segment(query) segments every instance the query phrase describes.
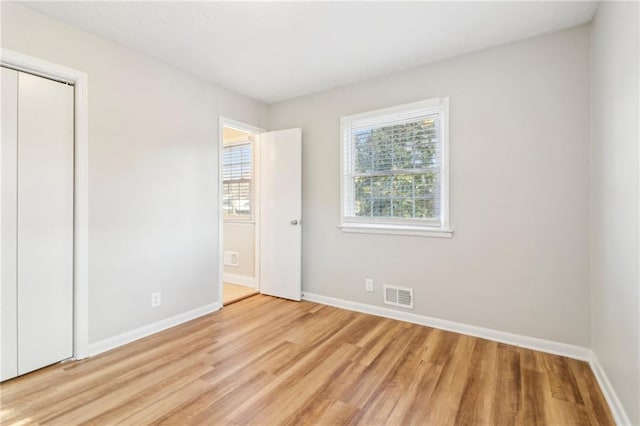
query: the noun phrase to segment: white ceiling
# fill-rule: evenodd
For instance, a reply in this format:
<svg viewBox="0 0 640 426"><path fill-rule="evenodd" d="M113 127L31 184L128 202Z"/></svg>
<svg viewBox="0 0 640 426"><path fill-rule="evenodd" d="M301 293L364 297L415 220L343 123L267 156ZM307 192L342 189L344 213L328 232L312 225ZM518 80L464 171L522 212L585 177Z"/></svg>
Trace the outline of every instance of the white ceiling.
<svg viewBox="0 0 640 426"><path fill-rule="evenodd" d="M203 77L244 95L270 103L336 87L453 56L589 22L595 13L595 2L385 2L175 2L31 2L22 4L60 20L85 29Z"/></svg>

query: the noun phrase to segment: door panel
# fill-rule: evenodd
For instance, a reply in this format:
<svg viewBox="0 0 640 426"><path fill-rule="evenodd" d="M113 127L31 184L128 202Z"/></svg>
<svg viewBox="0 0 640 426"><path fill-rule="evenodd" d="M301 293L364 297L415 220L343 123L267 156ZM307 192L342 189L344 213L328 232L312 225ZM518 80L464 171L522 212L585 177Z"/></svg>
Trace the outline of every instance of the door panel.
<svg viewBox="0 0 640 426"><path fill-rule="evenodd" d="M260 249L260 289L261 293L298 301L301 297L301 225L302 169L301 165L302 153L301 128L262 133L259 140L260 158Z"/></svg>
<svg viewBox="0 0 640 426"><path fill-rule="evenodd" d="M1 122L0 169L1 194L0 207L0 239L1 243L0 272L1 278L0 301L0 381L15 377L17 373L17 284L16 275L17 241L17 144L18 71L1 68L2 110Z"/></svg>
<svg viewBox="0 0 640 426"><path fill-rule="evenodd" d="M18 75L18 240L17 262L18 298L18 373L23 374L72 356L73 330L73 119L74 98L72 86L24 73Z"/></svg>

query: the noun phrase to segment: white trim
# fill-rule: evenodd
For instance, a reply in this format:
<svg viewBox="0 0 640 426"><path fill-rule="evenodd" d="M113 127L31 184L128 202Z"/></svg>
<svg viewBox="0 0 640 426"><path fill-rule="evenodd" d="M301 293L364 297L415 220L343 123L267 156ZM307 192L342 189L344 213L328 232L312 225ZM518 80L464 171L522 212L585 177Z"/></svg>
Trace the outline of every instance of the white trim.
<svg viewBox="0 0 640 426"><path fill-rule="evenodd" d="M224 223L225 219L222 204L222 153L224 145L223 128L228 127L255 135L257 140L254 142L254 204L253 219L255 223L255 269L256 277L259 277L259 221L259 204L260 200L259 195L259 179L255 179L259 174L259 139L258 135L266 130L264 129L219 115L219 129L217 149L218 161L217 163L218 171L217 175L218 179L218 213L219 217L218 232L218 266L219 270L218 275L218 302L222 306L223 296L224 270ZM260 283L257 278L253 287L259 290Z"/></svg>
<svg viewBox="0 0 640 426"><path fill-rule="evenodd" d="M430 228L417 226L388 225L366 224L346 223L338 226L343 232L352 233L366 233L373 234L396 235L417 236L443 238L452 238L453 234L453 229Z"/></svg>
<svg viewBox="0 0 640 426"><path fill-rule="evenodd" d="M249 225L255 225L255 221L252 219L245 219L247 220L236 218L224 218L224 223L234 224Z"/></svg>
<svg viewBox="0 0 640 426"><path fill-rule="evenodd" d="M261 251L260 247L261 241L261 204L262 200L260 175L261 171L261 154L260 135L266 131L264 129L261 133L255 134L254 147L254 208L254 220L255 220L254 235L254 289L259 292L261 283L260 279L261 255Z"/></svg>
<svg viewBox="0 0 640 426"><path fill-rule="evenodd" d="M596 355L593 351L590 351L590 355L589 364L602 391L610 409L615 422L617 425L622 426L632 425L632 424L622 404L617 395Z"/></svg>
<svg viewBox="0 0 640 426"><path fill-rule="evenodd" d="M227 127L247 133L255 135L265 132L266 130L262 128L226 117L221 115L219 116L220 124L220 129L222 132L222 126ZM220 138L221 142L223 140L222 133Z"/></svg>
<svg viewBox="0 0 640 426"><path fill-rule="evenodd" d="M256 281L254 277L243 275L224 272L223 277L224 282L230 283L255 289Z"/></svg>
<svg viewBox="0 0 640 426"><path fill-rule="evenodd" d="M229 147L241 145L247 145L252 144L251 140L245 137L238 137L236 138L232 138L228 139L228 141L229 142L223 143L223 147Z"/></svg>
<svg viewBox="0 0 640 426"><path fill-rule="evenodd" d="M158 321L118 335L93 343L89 344L89 354L92 356L105 352L159 332L214 312L218 310L223 306L217 302L212 304L208 305Z"/></svg>
<svg viewBox="0 0 640 426"><path fill-rule="evenodd" d="M74 356L77 360L88 356L89 317L88 313L89 307L88 293L89 289L88 276L88 237L89 231L88 210L89 206L88 199L89 166L88 161L88 78L87 73L7 49L3 47L0 51L0 61L3 65L49 78L65 81L74 84L74 127L74 227Z"/></svg>
<svg viewBox="0 0 640 426"><path fill-rule="evenodd" d="M371 120L370 121L372 125L380 121L379 117L382 116L401 114L418 110L422 110L435 109L443 105L443 100L449 98L440 98L436 97L420 101L369 111L341 117L341 123L345 122Z"/></svg>
<svg viewBox="0 0 640 426"><path fill-rule="evenodd" d="M304 291L302 299L304 300L350 310L435 328L495 341L521 347L581 360L586 361L591 360L591 352L588 348L526 336L445 320L397 310L389 308L371 305L310 293Z"/></svg>
<svg viewBox="0 0 640 426"><path fill-rule="evenodd" d="M450 183L450 148L449 125L450 118L449 107L449 97L445 97L441 98L442 106L441 124L442 138L442 177L441 188L442 194L441 207L442 229L446 230L450 228Z"/></svg>

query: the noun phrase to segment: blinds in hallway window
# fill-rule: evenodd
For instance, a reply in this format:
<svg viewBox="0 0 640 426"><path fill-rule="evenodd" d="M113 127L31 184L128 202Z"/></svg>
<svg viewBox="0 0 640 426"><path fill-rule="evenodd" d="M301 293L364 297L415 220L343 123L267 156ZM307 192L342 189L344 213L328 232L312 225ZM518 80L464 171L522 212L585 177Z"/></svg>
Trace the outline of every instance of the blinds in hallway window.
<svg viewBox="0 0 640 426"><path fill-rule="evenodd" d="M251 142L228 145L223 148L223 157L222 161L223 173L223 211L225 216L231 218L242 218L251 219L253 212L253 151Z"/></svg>

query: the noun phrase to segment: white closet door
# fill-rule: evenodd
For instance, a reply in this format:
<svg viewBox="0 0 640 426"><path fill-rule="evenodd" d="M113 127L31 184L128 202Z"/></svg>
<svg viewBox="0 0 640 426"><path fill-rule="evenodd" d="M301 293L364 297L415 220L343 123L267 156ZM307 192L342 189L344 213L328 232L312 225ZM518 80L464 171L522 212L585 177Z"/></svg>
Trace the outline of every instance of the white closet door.
<svg viewBox="0 0 640 426"><path fill-rule="evenodd" d="M73 148L74 133L73 118L74 99L72 86L24 73L18 73L18 242L17 260L18 316L18 373L23 374L72 356L73 328Z"/></svg>
<svg viewBox="0 0 640 426"><path fill-rule="evenodd" d="M16 278L17 220L17 108L18 72L13 70L1 68L1 87L2 93L1 120L0 171L1 194L0 207L0 276L1 280L0 295L0 381L15 377L17 373L17 283Z"/></svg>

